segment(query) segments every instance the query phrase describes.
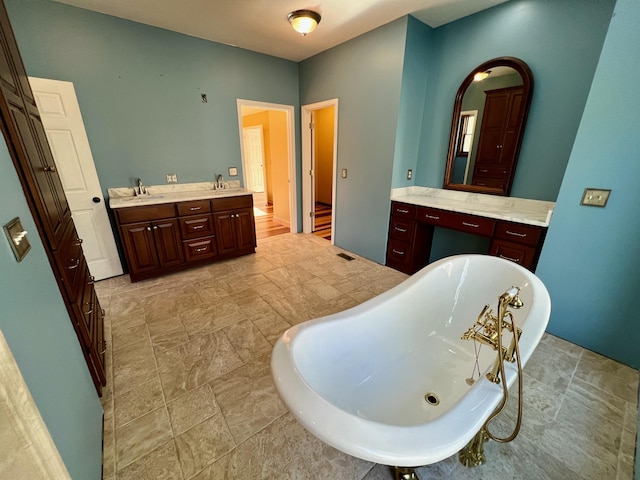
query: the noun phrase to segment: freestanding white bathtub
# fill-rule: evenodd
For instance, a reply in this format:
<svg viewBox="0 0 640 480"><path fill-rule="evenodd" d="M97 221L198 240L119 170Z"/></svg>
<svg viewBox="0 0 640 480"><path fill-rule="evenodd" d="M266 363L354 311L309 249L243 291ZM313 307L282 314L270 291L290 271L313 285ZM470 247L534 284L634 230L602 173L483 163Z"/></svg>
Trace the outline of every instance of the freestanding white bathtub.
<svg viewBox="0 0 640 480"><path fill-rule="evenodd" d="M392 466L413 467L435 463L459 451L478 432L501 399L503 387L487 380L484 374L490 370L497 353L485 344L480 350L479 363L482 374L472 386L465 381L472 373L475 362L474 342L460 339L461 335L474 324L486 303L497 312L498 297L513 286L519 287L524 307L513 312L517 327L521 327L520 349L522 364L526 363L543 335L550 315L550 298L544 285L533 273L509 261L487 255L459 255L434 262L389 291L346 311L302 323L286 331L274 347L271 363L274 382L281 397L292 413L304 427L327 444L358 458ZM514 364L506 364L508 385L516 379L517 370ZM433 393L429 403L424 397Z"/></svg>

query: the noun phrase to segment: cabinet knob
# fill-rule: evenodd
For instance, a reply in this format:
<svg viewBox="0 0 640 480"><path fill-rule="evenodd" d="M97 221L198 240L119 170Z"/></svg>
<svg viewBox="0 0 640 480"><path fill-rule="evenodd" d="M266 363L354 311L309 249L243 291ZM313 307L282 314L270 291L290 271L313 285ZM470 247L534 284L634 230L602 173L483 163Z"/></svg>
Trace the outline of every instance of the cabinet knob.
<svg viewBox="0 0 640 480"><path fill-rule="evenodd" d="M44 167L43 166L43 171L48 172L56 172L57 170L55 166L56 165L48 165Z"/></svg>
<svg viewBox="0 0 640 480"><path fill-rule="evenodd" d="M151 227L149 226L145 229L147 229L147 231L151 231Z"/></svg>
<svg viewBox="0 0 640 480"><path fill-rule="evenodd" d="M157 226L153 226L153 230L157 230L159 228Z"/></svg>

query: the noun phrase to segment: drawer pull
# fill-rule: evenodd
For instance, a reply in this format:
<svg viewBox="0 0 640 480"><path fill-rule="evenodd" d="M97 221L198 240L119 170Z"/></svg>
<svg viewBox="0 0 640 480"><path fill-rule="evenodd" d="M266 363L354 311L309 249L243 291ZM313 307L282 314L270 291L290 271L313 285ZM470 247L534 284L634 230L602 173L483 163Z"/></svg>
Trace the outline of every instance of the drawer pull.
<svg viewBox="0 0 640 480"><path fill-rule="evenodd" d="M204 225L198 225L196 226L192 226L191 229L194 230L198 230L204 228Z"/></svg>
<svg viewBox="0 0 640 480"><path fill-rule="evenodd" d="M405 255L405 252L396 250L397 249L392 249L392 251L394 254L401 255Z"/></svg>
<svg viewBox="0 0 640 480"><path fill-rule="evenodd" d="M524 238L528 235L525 233L523 233L513 232L509 230L506 230L506 234L523 238Z"/></svg>
<svg viewBox="0 0 640 480"><path fill-rule="evenodd" d="M190 211L196 211L201 210L201 207L190 207Z"/></svg>
<svg viewBox="0 0 640 480"><path fill-rule="evenodd" d="M408 214L409 212L409 211L405 209L401 209L399 208L395 210L397 211L396 212L404 214Z"/></svg>
<svg viewBox="0 0 640 480"><path fill-rule="evenodd" d="M84 315L88 315L92 314L94 309L91 306L88 311L84 312L83 311ZM83 304L89 306L90 304L88 303Z"/></svg>
<svg viewBox="0 0 640 480"><path fill-rule="evenodd" d="M520 263L520 259L514 258L500 254L499 257L505 259L509 260L515 263Z"/></svg>
<svg viewBox="0 0 640 480"><path fill-rule="evenodd" d="M425 218L433 220L439 220L440 218L439 216L435 216L427 214L425 214Z"/></svg>
<svg viewBox="0 0 640 480"><path fill-rule="evenodd" d="M105 353L107 349L107 343L108 342L104 341L102 343L102 351L98 354L101 355L105 354Z"/></svg>
<svg viewBox="0 0 640 480"><path fill-rule="evenodd" d="M81 246L83 243L83 239L79 238L78 238L74 244L74 246Z"/></svg>
<svg viewBox="0 0 640 480"><path fill-rule="evenodd" d="M480 225L479 224L475 224L463 221L462 224L463 225L469 227L475 228L479 228Z"/></svg>
<svg viewBox="0 0 640 480"><path fill-rule="evenodd" d="M209 249L206 247L202 247L204 248L197 248L196 247L195 252L201 252L206 251Z"/></svg>
<svg viewBox="0 0 640 480"><path fill-rule="evenodd" d="M95 284L95 278L94 276L90 276L90 280L87 283L87 285L91 285Z"/></svg>
<svg viewBox="0 0 640 480"><path fill-rule="evenodd" d="M407 231L406 229L398 228L400 227L395 227L395 231L401 232L402 233L406 233Z"/></svg>
<svg viewBox="0 0 640 480"><path fill-rule="evenodd" d="M80 258L78 258L75 264L68 267L68 270L72 270L78 267L80 263Z"/></svg>

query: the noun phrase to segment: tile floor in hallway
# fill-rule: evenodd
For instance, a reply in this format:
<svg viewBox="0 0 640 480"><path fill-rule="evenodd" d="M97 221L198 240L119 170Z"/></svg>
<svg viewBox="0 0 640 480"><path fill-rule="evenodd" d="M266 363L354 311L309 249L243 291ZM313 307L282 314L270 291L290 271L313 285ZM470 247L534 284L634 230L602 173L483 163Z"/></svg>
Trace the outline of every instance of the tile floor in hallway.
<svg viewBox="0 0 640 480"><path fill-rule="evenodd" d="M107 313L104 330L110 346L107 352L107 383L102 400L105 412L104 473L105 480L143 479L228 480L271 479L392 480L388 467L354 459L318 441L297 423L277 396L270 377L269 360L273 343L287 328L302 321L352 307L396 285L407 276L359 257L350 262L335 256L343 250L316 236L299 234L285 234L260 240L256 254L159 278L131 284L126 275L97 283L98 296ZM633 478L639 372L548 334L544 337L525 369L524 420L521 434L512 444L485 443L487 464L470 469L461 466L455 457L416 470L421 479L627 479ZM513 404L494 427L500 433L506 431L515 417Z"/></svg>

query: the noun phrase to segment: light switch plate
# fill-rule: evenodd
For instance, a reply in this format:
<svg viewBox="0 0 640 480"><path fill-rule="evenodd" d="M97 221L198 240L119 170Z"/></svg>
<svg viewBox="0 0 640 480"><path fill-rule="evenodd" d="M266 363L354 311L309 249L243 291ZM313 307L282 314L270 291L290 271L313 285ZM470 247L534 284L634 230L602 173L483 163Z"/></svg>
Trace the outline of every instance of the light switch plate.
<svg viewBox="0 0 640 480"><path fill-rule="evenodd" d="M341 171L341 177L344 179L348 178L347 177L347 169L345 168L344 167Z"/></svg>
<svg viewBox="0 0 640 480"><path fill-rule="evenodd" d="M229 176L237 176L238 174L237 167L230 167L228 168Z"/></svg>
<svg viewBox="0 0 640 480"><path fill-rule="evenodd" d="M609 197L611 190L607 189L585 188L583 196L581 201L581 205L594 206L601 207L605 207Z"/></svg>
<svg viewBox="0 0 640 480"><path fill-rule="evenodd" d="M26 229L25 231L18 216L2 227L3 228L18 262L22 261L29 251L30 251L31 247L28 239Z"/></svg>

